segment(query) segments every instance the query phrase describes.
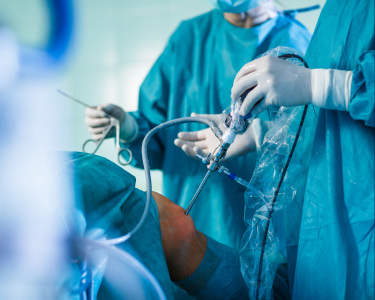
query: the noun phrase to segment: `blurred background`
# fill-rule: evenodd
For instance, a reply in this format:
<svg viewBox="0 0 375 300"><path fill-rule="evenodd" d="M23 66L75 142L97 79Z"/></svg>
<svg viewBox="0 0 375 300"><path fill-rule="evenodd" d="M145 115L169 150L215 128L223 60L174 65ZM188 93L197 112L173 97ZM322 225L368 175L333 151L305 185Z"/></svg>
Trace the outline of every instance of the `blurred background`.
<svg viewBox="0 0 375 300"><path fill-rule="evenodd" d="M107 103L113 103L121 106L128 111L136 111L138 102L138 89L151 67L163 50L169 38L180 22L204 13L212 9L211 5L205 0L91 0L74 1L74 14L73 43L59 68L55 80L56 88L92 106ZM0 23L11 29L17 36L22 44L39 48L45 45L49 33L50 21L45 0L0 0ZM52 95L50 101L56 101L56 111L51 111L51 115L62 116L65 129L65 135L57 138L55 150L81 151L83 142L90 137L84 124L85 108L55 92L47 95ZM301 8L319 4L323 7L325 0L280 0L275 2L281 10L287 10ZM297 19L313 32L321 10L298 14ZM105 141L97 153L117 163L113 138ZM144 175L142 170L128 166L124 168L137 177L137 188L145 190ZM153 190L161 192L162 173L158 171L153 171Z"/></svg>

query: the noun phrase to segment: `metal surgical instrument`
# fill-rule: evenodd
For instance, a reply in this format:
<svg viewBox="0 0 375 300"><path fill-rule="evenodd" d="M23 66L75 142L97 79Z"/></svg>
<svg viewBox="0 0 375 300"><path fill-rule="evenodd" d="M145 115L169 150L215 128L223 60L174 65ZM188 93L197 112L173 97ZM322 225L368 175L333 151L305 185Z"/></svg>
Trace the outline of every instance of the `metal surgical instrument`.
<svg viewBox="0 0 375 300"><path fill-rule="evenodd" d="M230 146L232 144L237 133L234 129L227 129L223 136L217 136L220 140L220 144L217 151L215 149L214 158L210 161L211 152L207 157L203 157L197 154L195 156L203 162L201 163L207 164L208 171L207 172L199 187L185 212L185 215L188 215L207 180L211 173L217 171L222 174L225 168L220 166L220 160L226 157L226 153ZM243 117L242 121L244 125L243 132L252 124L253 116L250 112L247 116ZM234 122L232 114L228 114L224 122L227 128L233 128L232 123ZM240 101L243 102L245 98L251 89L247 89L240 97Z"/></svg>
<svg viewBox="0 0 375 300"><path fill-rule="evenodd" d="M92 139L85 141L82 147L82 151L86 153L95 154L101 145L103 141L107 138L113 129L115 130L116 143L116 147L118 162L119 164L124 166L130 164L132 160L132 153L130 149L120 147L120 121L112 116L106 114L106 116L109 120L110 124L109 123L108 129L103 132L103 138L97 141ZM78 103L89 108L96 109L96 107L90 106L83 102L65 93L60 90L56 90L61 94ZM86 145L90 143L95 143L96 147L92 152L85 151ZM129 158L126 162L121 161L121 155L125 151L129 153Z"/></svg>
<svg viewBox="0 0 375 300"><path fill-rule="evenodd" d="M231 144L223 142L221 138L219 149L215 155L214 159L211 162L210 159L211 154L210 153L207 157L203 157L197 154L195 156L200 159L203 163L208 165L208 170L206 174L197 191L194 196L185 212L185 215L188 215L192 208L194 204L202 189L211 173L216 171L220 169L219 161L226 156L226 152Z"/></svg>

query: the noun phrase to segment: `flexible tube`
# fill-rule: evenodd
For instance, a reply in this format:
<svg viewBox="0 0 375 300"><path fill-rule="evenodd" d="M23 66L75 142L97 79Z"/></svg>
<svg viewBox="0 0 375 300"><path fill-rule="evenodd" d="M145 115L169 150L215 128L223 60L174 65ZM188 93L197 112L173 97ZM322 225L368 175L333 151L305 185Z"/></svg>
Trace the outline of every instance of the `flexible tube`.
<svg viewBox="0 0 375 300"><path fill-rule="evenodd" d="M142 216L140 220L133 230L121 237L108 240L100 241L103 243L109 245L113 245L121 243L127 240L138 231L143 224L147 216L149 209L151 201L152 193L152 187L150 171L147 149L148 143L152 136L158 132L162 130L167 128L185 123L190 123L194 122L208 125L217 137L221 140L222 133L219 127L212 121L205 118L199 117L186 117L168 121L156 127L150 131L148 133L145 137L142 144L142 159L145 173L146 183L146 203L144 211Z"/></svg>
<svg viewBox="0 0 375 300"><path fill-rule="evenodd" d="M265 196L251 184L242 178L233 173L226 169L226 170L223 171L224 174L228 175L229 178L235 181L248 189L249 189L258 194L259 197L263 202L268 210L269 211L273 211L273 208L270 203L268 203ZM270 207L271 205L271 209Z"/></svg>
<svg viewBox="0 0 375 300"><path fill-rule="evenodd" d="M78 245L85 251L87 251L87 246L90 248L98 248L104 250L108 253L121 260L127 262L141 272L144 277L148 279L152 286L154 287L159 299L162 300L167 300L163 290L158 282L152 274L146 268L141 262L128 253L120 250L114 247L111 247L102 243L102 242L89 239L81 238L76 239Z"/></svg>

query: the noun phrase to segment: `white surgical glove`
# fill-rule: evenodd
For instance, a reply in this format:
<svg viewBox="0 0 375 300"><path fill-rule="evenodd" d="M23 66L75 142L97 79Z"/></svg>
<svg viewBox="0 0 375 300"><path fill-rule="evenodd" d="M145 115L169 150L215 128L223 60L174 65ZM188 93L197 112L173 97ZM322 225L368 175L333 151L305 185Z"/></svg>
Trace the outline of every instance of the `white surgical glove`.
<svg viewBox="0 0 375 300"><path fill-rule="evenodd" d="M350 91L352 76L352 72L348 71L315 69L311 70L277 58L269 56L264 56L245 65L238 73L235 79L232 89L232 100L236 100L248 89L254 87L254 89L248 93L241 107L240 114L245 115L251 111L254 114L258 114L266 109L270 106L286 106L286 107L310 104L323 108L341 110L348 110L348 104L350 100Z"/></svg>
<svg viewBox="0 0 375 300"><path fill-rule="evenodd" d="M213 159L215 149L219 146L220 142L213 133L210 128L205 129L193 132L180 132L174 142L176 146L180 147L188 156L195 158L195 154L198 154L202 156L207 156L210 152ZM233 143L228 150L226 156L222 161L226 161L243 155L247 153L256 151L257 146L260 146L265 133L267 132L271 125L271 122L263 121L255 118L252 124L242 135L238 134ZM221 114L215 114L211 115L207 114L196 114L194 113L190 116L207 118L217 124L224 133L225 129L221 121Z"/></svg>
<svg viewBox="0 0 375 300"><path fill-rule="evenodd" d="M307 104L311 103L311 70L277 58L269 56L264 56L245 65L237 74L232 89L232 100L236 100L249 88L255 87L246 97L241 107L240 114L245 115L251 111L254 114L258 114L270 106L294 106Z"/></svg>
<svg viewBox="0 0 375 300"><path fill-rule="evenodd" d="M120 121L120 138L121 142L126 143L132 142L136 138L138 134L138 125L136 121L130 114L126 112L120 107L116 105L108 103L102 106L99 106L95 108L87 108L86 113L85 122L88 128L88 130L94 140L99 140L103 138L103 134L108 128L110 124L109 118L106 116L108 115L112 116ZM106 138L114 137L115 133L113 129Z"/></svg>

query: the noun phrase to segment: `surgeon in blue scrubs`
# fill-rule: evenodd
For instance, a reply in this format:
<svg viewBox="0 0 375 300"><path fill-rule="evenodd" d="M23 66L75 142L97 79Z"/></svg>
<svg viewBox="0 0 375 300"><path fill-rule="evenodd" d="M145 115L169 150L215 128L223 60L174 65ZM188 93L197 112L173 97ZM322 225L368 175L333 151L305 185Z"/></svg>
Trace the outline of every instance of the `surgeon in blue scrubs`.
<svg viewBox="0 0 375 300"><path fill-rule="evenodd" d="M121 141L123 146L129 148L133 154L132 166L142 168L141 150L142 140L149 130L162 123L172 119L190 116L193 112L201 114L219 114L229 105L232 85L236 74L244 64L271 48L278 46L288 46L305 52L311 37L307 29L292 17L278 13L272 1L247 0L243 1L211 1L217 9L181 23L168 42L166 47L150 71L140 88L138 112L125 112L119 107L112 104L103 105L95 109L87 109L85 122L94 139L100 139L108 124L105 112L121 120ZM220 242L232 247L239 247L242 236L246 228L243 220L244 210L244 188L227 178L218 174L213 174L206 184L191 212L198 230ZM186 208L207 171L206 167L199 161L188 156L179 148L173 144L180 131L195 131L205 128L199 124L184 124L160 132L150 142L148 147L151 168L163 170L163 194L181 206ZM255 165L256 154L251 153L227 163L229 169L243 178L250 179ZM259 116L264 121L269 120L268 112Z"/></svg>
<svg viewBox="0 0 375 300"><path fill-rule="evenodd" d="M323 8L305 58L310 69L302 68L290 63L268 56L253 61L245 65L236 76L232 91L232 99L237 99L245 90L254 87L244 101L241 114L260 113L272 105L284 106L311 105L320 108L315 136L312 140L313 149L307 177L303 207L300 211L301 219L301 227L286 228L287 231L298 228L299 232L292 233L299 236L298 249L288 249L288 265L288 269L296 261L294 280L290 278L290 285L294 282L293 299L375 299L374 256L375 232L374 166L375 120L374 112L375 100L375 70L374 0L328 0Z"/></svg>

